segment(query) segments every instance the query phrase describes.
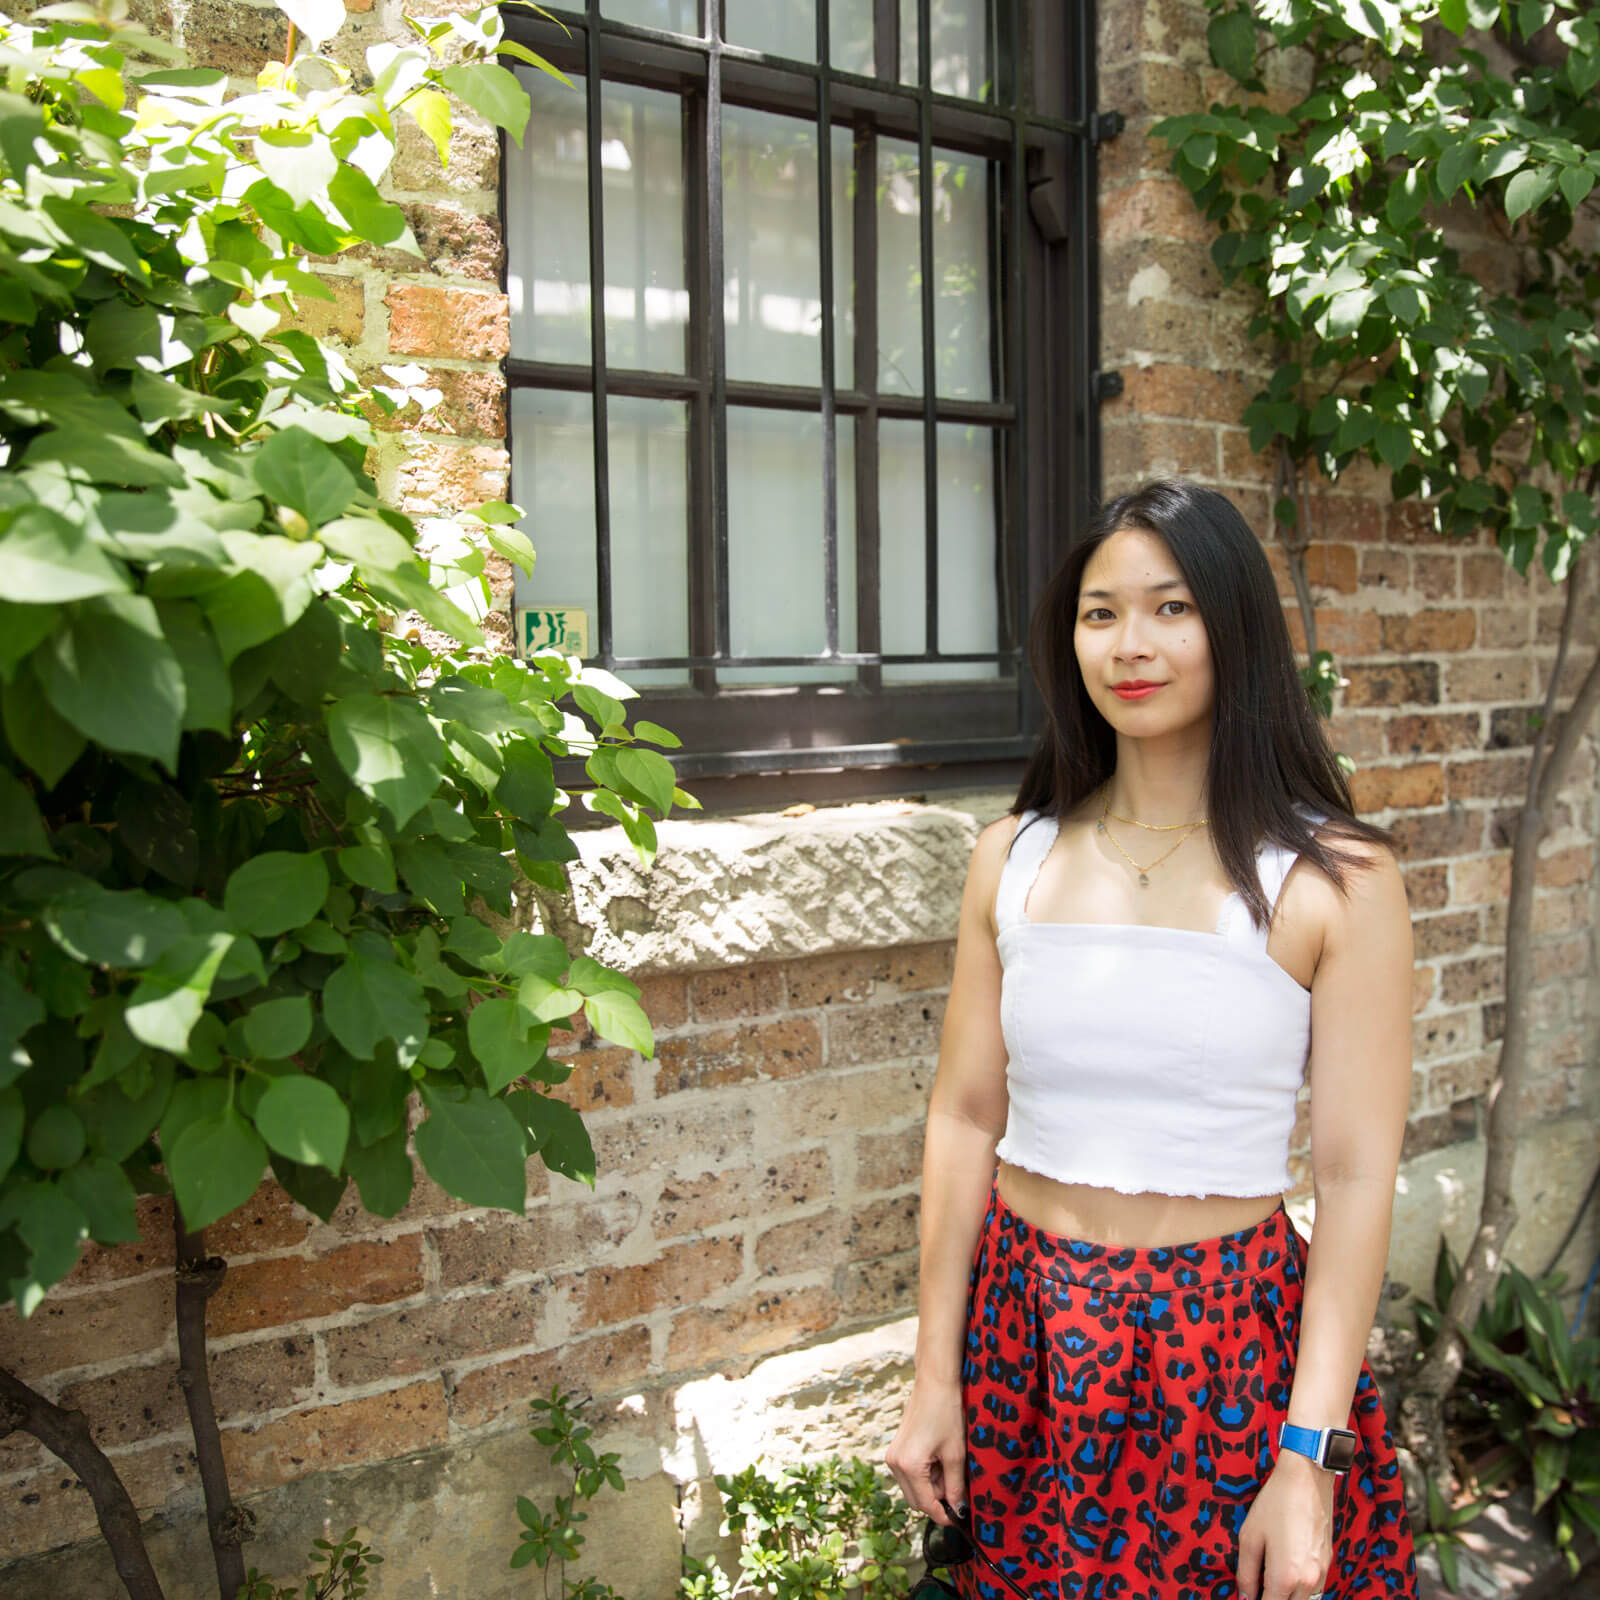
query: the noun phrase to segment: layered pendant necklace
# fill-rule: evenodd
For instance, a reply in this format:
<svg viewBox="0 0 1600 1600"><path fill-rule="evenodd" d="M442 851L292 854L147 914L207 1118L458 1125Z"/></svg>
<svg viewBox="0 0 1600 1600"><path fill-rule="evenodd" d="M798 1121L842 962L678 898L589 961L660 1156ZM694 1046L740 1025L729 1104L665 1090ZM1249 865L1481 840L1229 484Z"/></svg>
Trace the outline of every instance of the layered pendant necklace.
<svg viewBox="0 0 1600 1600"><path fill-rule="evenodd" d="M1136 872L1138 885L1142 888L1149 886L1149 873L1173 855L1192 834L1206 825L1205 817L1193 822L1168 825L1145 824L1109 811L1110 788L1108 783L1105 790L1101 817L1097 823L1097 832L1105 836L1116 850ZM1107 827L1108 818L1153 832L1180 832L1180 837L1172 846L1148 865L1140 865L1121 845Z"/></svg>

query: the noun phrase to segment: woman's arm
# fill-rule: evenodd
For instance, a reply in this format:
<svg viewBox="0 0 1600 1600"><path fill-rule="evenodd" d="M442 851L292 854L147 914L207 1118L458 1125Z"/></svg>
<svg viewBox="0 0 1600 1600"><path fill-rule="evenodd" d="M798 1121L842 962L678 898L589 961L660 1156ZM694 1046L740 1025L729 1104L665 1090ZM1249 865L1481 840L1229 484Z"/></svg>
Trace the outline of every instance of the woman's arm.
<svg viewBox="0 0 1600 1600"><path fill-rule="evenodd" d="M982 831L971 858L960 911L954 971L943 1024L939 1059L926 1127L920 1210L919 1314L914 1380L899 1431L885 1458L913 1509L946 1524L949 1520L938 1503L942 1498L959 1507L965 1500L965 1426L961 1402L961 1374L970 1270L995 1168L995 1152L1007 1114L1006 1052L1000 1028L1000 968L993 915L996 888L1017 819L1008 815Z"/></svg>
<svg viewBox="0 0 1600 1600"><path fill-rule="evenodd" d="M1345 895L1319 876L1305 885L1294 915L1319 914L1325 931L1311 989L1310 1125L1316 1223L1308 1251L1296 1366L1286 1420L1305 1427L1347 1427L1387 1259L1397 1169L1409 1103L1411 1071L1412 934L1403 883L1393 857L1381 847L1338 842L1341 850L1359 854L1364 864L1349 871ZM1301 1600L1321 1587L1331 1556L1331 1518L1335 1476L1295 1452L1283 1451L1241 1534L1239 1588L1245 1600Z"/></svg>

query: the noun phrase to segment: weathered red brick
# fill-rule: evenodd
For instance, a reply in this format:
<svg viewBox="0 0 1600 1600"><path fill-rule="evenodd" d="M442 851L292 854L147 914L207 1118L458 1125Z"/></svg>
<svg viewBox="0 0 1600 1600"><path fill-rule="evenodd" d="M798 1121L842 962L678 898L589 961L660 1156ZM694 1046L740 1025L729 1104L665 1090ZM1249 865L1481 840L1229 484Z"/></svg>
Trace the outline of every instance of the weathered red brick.
<svg viewBox="0 0 1600 1600"><path fill-rule="evenodd" d="M651 1358L651 1335L648 1327L642 1324L565 1344L557 1349L525 1355L460 1372L451 1386L449 1401L451 1419L460 1427L474 1428L498 1421L514 1410L522 1410L533 1396L548 1397L554 1386L599 1398L632 1386L647 1375Z"/></svg>
<svg viewBox="0 0 1600 1600"><path fill-rule="evenodd" d="M1449 868L1442 865L1403 866L1403 878L1409 904L1413 913L1441 909L1449 903Z"/></svg>
<svg viewBox="0 0 1600 1600"><path fill-rule="evenodd" d="M827 1331L840 1319L840 1298L830 1289L819 1286L759 1292L731 1305L689 1308L673 1318L668 1346L667 1369L676 1375L713 1367L728 1376L738 1376L749 1363L748 1359L794 1346L806 1338Z"/></svg>
<svg viewBox="0 0 1600 1600"><path fill-rule="evenodd" d="M1345 707L1396 706L1413 703L1437 704L1439 700L1439 668L1435 662L1400 662L1379 664L1351 664L1343 667L1343 674L1348 681L1342 696Z"/></svg>
<svg viewBox="0 0 1600 1600"><path fill-rule="evenodd" d="M389 313L389 349L396 354L474 360L499 360L509 352L509 314L507 297L501 293L431 284L392 283L385 298Z"/></svg>
<svg viewBox="0 0 1600 1600"><path fill-rule="evenodd" d="M696 1018L701 1021L719 1021L773 1013L784 1008L787 996L784 967L778 963L760 963L748 966L721 969L689 975L687 986L689 998Z"/></svg>
<svg viewBox="0 0 1600 1600"><path fill-rule="evenodd" d="M1209 247L1213 234L1212 228L1197 209L1186 188L1174 178L1162 176L1145 179L1118 190L1101 194L1099 238L1103 247L1110 247L1128 239L1152 237L1189 241Z"/></svg>
<svg viewBox="0 0 1600 1600"><path fill-rule="evenodd" d="M1418 861L1459 856L1482 848L1484 837L1484 818L1481 812L1457 809L1407 815L1398 819L1391 829L1397 853L1404 861Z"/></svg>
<svg viewBox="0 0 1600 1600"><path fill-rule="evenodd" d="M1451 869L1453 887L1452 900L1458 905L1474 905L1504 900L1509 893L1511 862L1509 853L1500 853L1453 862Z"/></svg>
<svg viewBox="0 0 1600 1600"><path fill-rule="evenodd" d="M490 500L504 499L508 488L509 456L503 447L492 445L466 445L424 441L411 443L409 456L400 467L396 486L401 509L411 515L448 515L464 509L474 509Z"/></svg>
<svg viewBox="0 0 1600 1600"><path fill-rule="evenodd" d="M451 1226L430 1229L427 1236L439 1260L440 1280L447 1289L495 1284L518 1274L546 1274L591 1258L600 1259L620 1246L639 1224L642 1208L636 1196L626 1194L608 1198L591 1198L579 1204L535 1206L519 1219L500 1214L463 1220Z"/></svg>
<svg viewBox="0 0 1600 1600"><path fill-rule="evenodd" d="M113 1247L87 1243L73 1269L62 1282L61 1288L78 1288L138 1275L156 1269L170 1270L176 1257L172 1222L172 1202L170 1196L141 1196L137 1203L139 1238Z"/></svg>
<svg viewBox="0 0 1600 1600"><path fill-rule="evenodd" d="M308 294L299 295L296 309L283 315L273 329L273 334L293 327L317 339L329 339L354 345L362 339L365 323L365 293L362 281L356 278L318 273L314 277L329 291L331 298L326 299Z"/></svg>
<svg viewBox="0 0 1600 1600"><path fill-rule="evenodd" d="M817 1148L774 1158L762 1165L683 1177L669 1177L664 1183L652 1217L652 1233L660 1240L755 1217L765 1217L822 1199L833 1190L829 1151Z"/></svg>
<svg viewBox="0 0 1600 1600"><path fill-rule="evenodd" d="M761 1276L784 1276L824 1269L831 1270L844 1256L848 1228L844 1214L836 1210L779 1223L762 1231L756 1242L756 1267Z"/></svg>
<svg viewBox="0 0 1600 1600"><path fill-rule="evenodd" d="M834 1067L937 1053L946 1002L945 995L930 995L926 998L904 1000L888 1004L864 1006L841 1012L830 1018L828 1042L828 1065Z"/></svg>
<svg viewBox="0 0 1600 1600"><path fill-rule="evenodd" d="M25 1322L10 1307L0 1308L0 1362L24 1381L90 1362L103 1362L160 1349L175 1339L173 1281L169 1274L157 1274L102 1291L74 1295L48 1294Z"/></svg>
<svg viewBox="0 0 1600 1600"><path fill-rule="evenodd" d="M1389 718L1387 725L1388 750L1395 755L1441 754L1480 748L1481 714L1474 712L1411 714Z"/></svg>
<svg viewBox="0 0 1600 1600"><path fill-rule="evenodd" d="M1409 615L1385 615L1382 620L1383 649L1400 654L1451 652L1470 649L1476 637L1477 616L1471 608L1422 610Z"/></svg>
<svg viewBox="0 0 1600 1600"><path fill-rule="evenodd" d="M208 1330L215 1336L295 1323L347 1309L358 1304L380 1304L419 1292L423 1286L420 1232L387 1241L356 1241L315 1257L292 1256L263 1259L231 1267L208 1307Z"/></svg>
<svg viewBox="0 0 1600 1600"><path fill-rule="evenodd" d="M571 1293L575 1328L580 1331L607 1324L626 1322L665 1308L698 1302L734 1284L742 1270L742 1247L739 1240L716 1238L670 1247L648 1263L619 1267L591 1266L587 1271L559 1279L556 1286Z"/></svg>
<svg viewBox="0 0 1600 1600"><path fill-rule="evenodd" d="M805 1017L790 1016L776 1022L752 1024L671 1038L661 1042L655 1088L658 1097L685 1090L756 1080L790 1078L816 1071L822 1062L821 1038L815 1021Z"/></svg>
<svg viewBox="0 0 1600 1600"><path fill-rule="evenodd" d="M630 1106L634 1103L633 1069L634 1053L618 1046L568 1052L559 1058L562 1064L570 1066L573 1071L565 1083L550 1087L547 1093L582 1113L606 1107Z"/></svg>
<svg viewBox="0 0 1600 1600"><path fill-rule="evenodd" d="M900 1187L920 1180L924 1138L922 1128L912 1128L889 1134L862 1134L856 1141L856 1187L863 1192Z"/></svg>
<svg viewBox="0 0 1600 1600"><path fill-rule="evenodd" d="M1362 812L1424 807L1441 803L1444 798L1444 770L1438 761L1426 761L1398 767L1363 767L1351 776L1350 789L1356 809Z"/></svg>
<svg viewBox="0 0 1600 1600"><path fill-rule="evenodd" d="M442 1369L463 1352L485 1353L535 1343L538 1314L548 1291L541 1281L505 1289L435 1300L326 1330L322 1336L327 1355L328 1375L335 1386L346 1388Z"/></svg>

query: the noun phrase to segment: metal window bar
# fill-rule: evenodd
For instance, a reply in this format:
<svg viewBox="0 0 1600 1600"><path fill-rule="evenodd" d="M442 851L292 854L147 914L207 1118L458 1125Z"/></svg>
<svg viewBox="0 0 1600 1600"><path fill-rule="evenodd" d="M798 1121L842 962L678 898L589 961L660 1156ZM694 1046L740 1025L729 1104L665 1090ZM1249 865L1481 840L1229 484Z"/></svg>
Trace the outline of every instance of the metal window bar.
<svg viewBox="0 0 1600 1600"><path fill-rule="evenodd" d="M919 238L923 421L925 544L924 571L925 611L924 653L931 658L939 659L939 599L937 349L935 334L934 181L931 104L931 0L918 0L917 132L919 176Z"/></svg>
<svg viewBox="0 0 1600 1600"><path fill-rule="evenodd" d="M824 583L824 656L833 657L839 653L839 565L837 511L838 504L835 389L834 242L832 202L832 165L833 143L830 60L831 48L829 0L818 0L816 11L816 48L820 70L817 77L819 261L819 295L821 303L821 339L820 356L823 492Z"/></svg>
<svg viewBox="0 0 1600 1600"><path fill-rule="evenodd" d="M599 0L588 0L588 26L585 31L586 169L589 222L590 323L591 333L593 466L596 527L596 566L599 654L607 661L613 657L608 421L603 182L600 154L603 137L601 110L602 79L598 28Z"/></svg>

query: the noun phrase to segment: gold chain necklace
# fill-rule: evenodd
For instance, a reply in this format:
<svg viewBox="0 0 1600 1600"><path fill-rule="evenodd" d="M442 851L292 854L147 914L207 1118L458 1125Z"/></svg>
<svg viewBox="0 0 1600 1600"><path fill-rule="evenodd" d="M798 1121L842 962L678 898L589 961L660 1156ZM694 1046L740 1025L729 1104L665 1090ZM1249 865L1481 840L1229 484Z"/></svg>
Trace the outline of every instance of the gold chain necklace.
<svg viewBox="0 0 1600 1600"><path fill-rule="evenodd" d="M1206 825L1206 819L1202 818L1197 821L1168 825L1147 824L1109 811L1109 785L1106 791L1106 808L1104 815L1114 820L1149 831L1159 831L1164 832L1198 828Z"/></svg>
<svg viewBox="0 0 1600 1600"><path fill-rule="evenodd" d="M1101 817L1097 824L1097 831L1104 834L1118 852L1138 874L1137 880L1140 887L1147 887L1149 883L1149 873L1176 852L1191 834L1204 825L1204 819L1198 822L1175 826L1188 829L1179 840L1153 862L1144 867L1133 859L1106 827L1106 818L1111 815L1109 811L1109 785L1105 793Z"/></svg>

